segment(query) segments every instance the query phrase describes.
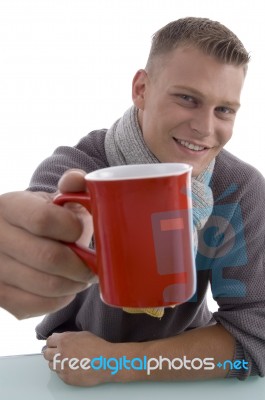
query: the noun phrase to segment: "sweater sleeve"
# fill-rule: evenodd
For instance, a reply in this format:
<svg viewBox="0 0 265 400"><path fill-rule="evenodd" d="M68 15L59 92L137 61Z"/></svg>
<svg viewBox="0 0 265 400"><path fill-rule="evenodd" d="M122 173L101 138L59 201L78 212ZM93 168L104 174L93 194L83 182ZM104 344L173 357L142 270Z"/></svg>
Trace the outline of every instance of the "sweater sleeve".
<svg viewBox="0 0 265 400"><path fill-rule="evenodd" d="M74 168L81 169L88 173L98 169L108 167L108 164L104 150L104 141L106 130L102 130L98 131L93 131L79 141L77 145L73 147L61 146L56 149L53 154L42 162L37 168L32 176L28 190L33 191L43 191L51 193L56 191L58 182L63 173L70 169Z"/></svg>
<svg viewBox="0 0 265 400"><path fill-rule="evenodd" d="M235 176L221 196L215 200L214 211L203 233L203 244L201 248L200 263L206 262L210 265L211 273L211 286L213 297L217 301L219 308L214 315L215 320L227 329L236 338L236 347L233 361L244 360L248 363L244 368L243 363L237 365L238 368L230 368L226 377L236 377L241 380L245 379L251 375L257 375L264 376L265 372L265 243L265 181L263 176L251 166L248 169L241 168Z"/></svg>

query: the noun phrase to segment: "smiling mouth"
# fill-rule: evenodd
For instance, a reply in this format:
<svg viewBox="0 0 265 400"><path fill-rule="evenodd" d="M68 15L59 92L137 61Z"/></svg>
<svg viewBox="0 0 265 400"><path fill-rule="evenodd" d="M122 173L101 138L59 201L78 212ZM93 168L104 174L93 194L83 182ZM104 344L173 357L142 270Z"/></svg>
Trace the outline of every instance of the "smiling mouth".
<svg viewBox="0 0 265 400"><path fill-rule="evenodd" d="M174 139L176 142L184 147L189 149L190 150L194 150L192 151L198 152L208 149L208 147L200 146L201 145L196 145L187 141L182 140L174 138Z"/></svg>

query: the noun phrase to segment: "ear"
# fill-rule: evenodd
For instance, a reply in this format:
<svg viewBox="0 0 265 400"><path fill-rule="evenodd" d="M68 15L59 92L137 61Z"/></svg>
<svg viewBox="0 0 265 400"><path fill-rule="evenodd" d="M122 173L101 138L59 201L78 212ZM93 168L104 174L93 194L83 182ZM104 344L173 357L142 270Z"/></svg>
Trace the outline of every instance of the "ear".
<svg viewBox="0 0 265 400"><path fill-rule="evenodd" d="M142 70L138 70L133 79L132 86L132 98L135 106L139 109L143 110L144 108L145 98L145 94L147 86L148 78L147 74L145 70L141 69Z"/></svg>

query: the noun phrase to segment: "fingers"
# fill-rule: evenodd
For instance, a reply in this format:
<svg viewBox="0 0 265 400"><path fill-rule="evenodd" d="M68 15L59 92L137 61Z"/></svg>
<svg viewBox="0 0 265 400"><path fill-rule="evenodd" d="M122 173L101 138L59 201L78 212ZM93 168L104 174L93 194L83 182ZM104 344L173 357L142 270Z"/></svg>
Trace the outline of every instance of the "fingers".
<svg viewBox="0 0 265 400"><path fill-rule="evenodd" d="M74 299L75 295L54 298L50 298L41 296L34 295L30 293L8 285L3 285L0 281L0 304L2 308L3 308L15 316L19 320L27 318L39 316L45 314L52 311L56 311L64 307L68 304Z"/></svg>
<svg viewBox="0 0 265 400"><path fill-rule="evenodd" d="M75 281L76 277L75 276L71 279L50 274L34 269L20 263L13 259L2 254L1 257L1 262L2 266L0 272L0 281L8 285L13 286L30 293L46 297L59 297L73 295L83 290L88 286L87 281L84 276L84 282Z"/></svg>
<svg viewBox="0 0 265 400"><path fill-rule="evenodd" d="M35 235L52 238L52 239L73 242L79 238L82 232L82 226L79 220L75 214L66 208L56 206L52 202L52 196L45 193L18 192L16 193L10 193L0 196L0 211L2 219L2 223L10 224L21 228Z"/></svg>
<svg viewBox="0 0 265 400"><path fill-rule="evenodd" d="M46 341L47 349L52 348L58 347L57 346L58 342L59 338L60 340L61 334L57 333L53 333L51 336L50 335Z"/></svg>
<svg viewBox="0 0 265 400"><path fill-rule="evenodd" d="M88 246L91 240L93 233L93 225L92 218L88 211L84 207L77 203L65 203L64 207L74 212L76 216L79 220L82 227L82 234L78 239L77 243L84 246ZM61 193L72 192L82 192L86 191L86 184L84 178L86 174L85 171L80 170L76 169L71 169L66 172L61 178L58 184L58 188Z"/></svg>
<svg viewBox="0 0 265 400"><path fill-rule="evenodd" d="M98 338L96 335L89 331L72 332L68 332L58 333L54 333L50 336L48 338L46 342L47 346L47 348L52 347L64 346L65 347L69 345L73 345L73 339L76 339L75 342L77 341L77 336L80 344L83 339L84 343L88 344L88 340L92 340L103 341L103 339Z"/></svg>
<svg viewBox="0 0 265 400"><path fill-rule="evenodd" d="M92 231L91 217L83 207L73 211L67 207L61 207L53 204L53 195L45 193L16 192L0 195L0 305L19 319L40 315L60 309L74 299L74 295L87 287L91 283L95 281L95 276L80 258L67 246L63 242L75 242L79 240L83 243L91 237ZM67 174L62 180L62 186L71 191L78 190L83 190L84 180L84 173L74 171Z"/></svg>
<svg viewBox="0 0 265 400"><path fill-rule="evenodd" d="M86 172L81 170L75 169L76 170L72 169L66 172L61 178L58 184L58 188L61 193L72 192L81 192L86 190L86 186L84 176L85 178Z"/></svg>
<svg viewBox="0 0 265 400"><path fill-rule="evenodd" d="M62 337L63 337L67 336L67 332L62 333L64 334L58 333L54 333L50 336L48 338L46 341L46 347L43 352L43 355L45 359L49 362L49 368L52 370L56 370L58 373L60 370L61 363L56 363L55 358L56 354L61 355L60 352L60 346Z"/></svg>
<svg viewBox="0 0 265 400"><path fill-rule="evenodd" d="M1 247L2 251L0 255L1 270L4 269L4 265L15 260L21 265L25 265L34 269L53 275L64 277L74 281L87 283L92 276L91 272L79 257L69 248L63 243L48 239L32 235L24 230L8 225L5 229L5 234L1 238ZM12 280L16 277L9 270ZM19 267L18 267L17 271L20 275ZM15 267L15 263L12 263L13 267ZM12 240L13 237L16 241Z"/></svg>
<svg viewBox="0 0 265 400"><path fill-rule="evenodd" d="M80 332L72 332L54 333L46 341L47 346L43 351L44 358L48 361L49 368L57 374L65 383L80 386L94 386L101 383L105 383L111 381L112 375L105 368L98 372L98 368L94 371L94 366L99 365L96 359L97 358L103 355L107 358L113 357L113 344L109 343L93 334L86 331ZM89 365L91 360L93 360L93 367ZM83 360L87 361L84 368Z"/></svg>
<svg viewBox="0 0 265 400"><path fill-rule="evenodd" d="M0 219L0 273L4 265L8 265L8 257L15 260L21 264L52 275L60 276L74 281L87 283L92 276L91 272L77 255L60 241L75 241L79 238L82 232L83 228L80 216L76 216L73 212L62 207L57 206L51 203L51 196L41 193L19 192L1 196L0 207L1 216ZM11 279L16 278L10 271Z"/></svg>

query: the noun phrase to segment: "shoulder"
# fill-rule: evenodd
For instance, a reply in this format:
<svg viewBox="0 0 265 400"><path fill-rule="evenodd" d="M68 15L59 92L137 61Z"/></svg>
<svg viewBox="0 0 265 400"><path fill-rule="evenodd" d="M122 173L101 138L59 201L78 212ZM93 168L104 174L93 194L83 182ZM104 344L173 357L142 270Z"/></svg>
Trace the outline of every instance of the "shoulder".
<svg viewBox="0 0 265 400"><path fill-rule="evenodd" d="M77 157L80 161L83 160L83 167L88 173L96 169L108 167L109 166L105 150L105 145L104 145L107 129L96 130L92 131L85 136L70 150L75 157Z"/></svg>
<svg viewBox="0 0 265 400"><path fill-rule="evenodd" d="M32 191L41 191L52 192L56 191L59 179L67 169L82 169L88 173L97 169L108 167L109 165L106 157L104 143L107 129L100 129L102 130L92 131L80 140L74 147L64 146L58 147L51 156L42 161L35 171L31 179L29 188L28 189Z"/></svg>
<svg viewBox="0 0 265 400"><path fill-rule="evenodd" d="M75 147L81 151L82 151L87 154L91 154L98 153L98 155L102 155L104 158L105 152L104 147L104 143L107 130L108 129L99 129L101 130L96 130L92 131L82 138Z"/></svg>
<svg viewBox="0 0 265 400"><path fill-rule="evenodd" d="M263 177L261 173L253 166L246 162L240 159L228 151L223 149L216 158L215 170L215 174L228 174L234 178L240 176L242 180L247 179L250 177L259 177L257 176Z"/></svg>
<svg viewBox="0 0 265 400"><path fill-rule="evenodd" d="M222 195L222 194L231 190L241 197L251 192L256 194L261 193L265 194L265 180L263 175L253 166L247 163L225 150L222 150L216 158L215 168L214 169L211 184L212 189L214 193L214 197Z"/></svg>

